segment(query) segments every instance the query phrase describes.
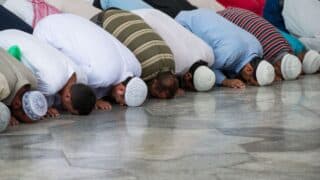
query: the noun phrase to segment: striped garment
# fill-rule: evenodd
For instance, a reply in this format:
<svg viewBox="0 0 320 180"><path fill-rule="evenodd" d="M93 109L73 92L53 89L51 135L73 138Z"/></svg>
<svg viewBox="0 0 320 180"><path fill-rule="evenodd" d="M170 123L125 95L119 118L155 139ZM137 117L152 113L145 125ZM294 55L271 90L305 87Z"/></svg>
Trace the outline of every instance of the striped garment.
<svg viewBox="0 0 320 180"><path fill-rule="evenodd" d="M30 2L32 3L34 14L34 20L33 18L32 26L35 27L38 22L43 18L53 14L57 14L61 12L56 8L55 7L48 4L43 0L31 0Z"/></svg>
<svg viewBox="0 0 320 180"><path fill-rule="evenodd" d="M122 10L115 9L111 9L104 12L100 13L98 18L101 23L103 28L113 35L120 41L130 49L135 55L140 62L142 67L142 73L141 78L146 81L155 78L160 72L164 72L168 71L175 72L175 65L172 52L163 39L159 35L155 33L153 29L148 25L138 16L130 12Z"/></svg>
<svg viewBox="0 0 320 180"><path fill-rule="evenodd" d="M238 8L228 8L218 12L219 14L240 27L254 35L260 42L263 48L264 54L264 58L271 63L275 63L276 60L285 53L291 53L292 49L286 40L273 25L261 17L250 11Z"/></svg>

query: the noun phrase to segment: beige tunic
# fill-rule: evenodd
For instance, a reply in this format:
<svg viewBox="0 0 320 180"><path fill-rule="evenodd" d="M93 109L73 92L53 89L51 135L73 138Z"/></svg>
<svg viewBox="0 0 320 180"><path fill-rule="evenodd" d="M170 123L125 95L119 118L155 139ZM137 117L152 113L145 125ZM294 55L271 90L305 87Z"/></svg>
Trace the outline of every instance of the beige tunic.
<svg viewBox="0 0 320 180"><path fill-rule="evenodd" d="M0 74L0 101L1 101L7 97L8 97L8 96L10 93L10 91L8 83L5 76L1 73Z"/></svg>
<svg viewBox="0 0 320 180"><path fill-rule="evenodd" d="M21 63L9 55L4 49L0 48L0 73L2 73L6 79L7 80L10 93L8 97L7 97L2 101L7 105L11 105L12 101L16 94L20 89L26 85L30 85L32 89L36 89L37 85L37 82L31 71Z"/></svg>

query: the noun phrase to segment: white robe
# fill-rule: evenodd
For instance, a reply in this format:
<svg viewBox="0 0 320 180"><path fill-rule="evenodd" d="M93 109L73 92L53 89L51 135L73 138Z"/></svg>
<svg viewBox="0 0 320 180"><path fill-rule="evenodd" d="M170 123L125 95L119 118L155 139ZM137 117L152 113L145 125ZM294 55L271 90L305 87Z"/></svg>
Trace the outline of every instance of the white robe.
<svg viewBox="0 0 320 180"><path fill-rule="evenodd" d="M172 51L174 55L176 74L181 75L185 74L194 63L200 60L202 60L208 63L209 67L213 65L214 61L214 55L212 50L208 44L193 34L182 26L169 16L157 10L153 9L140 9L131 11L144 19L146 23L152 27L165 41L168 45Z"/></svg>
<svg viewBox="0 0 320 180"><path fill-rule="evenodd" d="M320 51L320 25L319 21L320 13L320 0L284 0L284 6L282 14L285 22L286 27L291 33L295 35L308 47L315 50Z"/></svg>
<svg viewBox="0 0 320 180"><path fill-rule="evenodd" d="M4 7L17 16L29 25L32 26L33 22L34 16L33 6L31 2L27 0L6 0L3 4Z"/></svg>
<svg viewBox="0 0 320 180"><path fill-rule="evenodd" d="M55 14L47 17L37 24L34 30L34 35L43 41L48 43L62 52L70 58L73 62L81 67L86 72L88 79L88 85L95 90L103 90L96 93L99 99L106 94L108 89L113 85L119 84L131 76L140 77L141 73L141 67L139 62L131 51L122 44L114 37L98 26L88 20L76 15L68 14Z"/></svg>
<svg viewBox="0 0 320 180"><path fill-rule="evenodd" d="M0 46L5 49L9 49L11 46L18 45L22 53L21 62L32 71L36 78L38 82L38 90L46 96L50 96L54 95L63 88L74 73L76 73L77 78L77 82L87 84L87 78L84 72L78 67L70 61L68 57L65 56L60 52L47 44L40 41L35 37L31 35L21 31L17 30L6 30L4 31L0 31Z"/></svg>

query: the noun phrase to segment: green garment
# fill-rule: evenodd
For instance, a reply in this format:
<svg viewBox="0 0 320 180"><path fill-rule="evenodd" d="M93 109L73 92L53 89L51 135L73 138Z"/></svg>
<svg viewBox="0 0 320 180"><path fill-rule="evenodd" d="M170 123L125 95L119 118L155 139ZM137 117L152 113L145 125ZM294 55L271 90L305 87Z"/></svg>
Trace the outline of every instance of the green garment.
<svg viewBox="0 0 320 180"><path fill-rule="evenodd" d="M10 47L7 51L8 53L14 57L19 61L21 62L21 58L22 54L20 48L19 47L15 45L15 46Z"/></svg>

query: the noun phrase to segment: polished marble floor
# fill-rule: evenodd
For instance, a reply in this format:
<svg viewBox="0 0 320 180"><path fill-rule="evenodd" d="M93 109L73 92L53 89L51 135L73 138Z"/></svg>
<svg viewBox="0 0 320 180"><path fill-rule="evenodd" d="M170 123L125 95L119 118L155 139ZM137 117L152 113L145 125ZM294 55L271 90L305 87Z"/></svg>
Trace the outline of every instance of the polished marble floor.
<svg viewBox="0 0 320 180"><path fill-rule="evenodd" d="M209 93L188 93L185 97L167 101L151 100L142 108L126 108L116 107L110 112L96 112L88 117L81 117L65 115L57 119L46 120L34 125L23 125L10 129L5 133L0 135L0 180L70 179L81 180L96 179L119 180L252 180L260 179L265 180L320 180L320 75L303 77L299 80L262 88L250 87L244 90L238 90L218 88Z"/></svg>

